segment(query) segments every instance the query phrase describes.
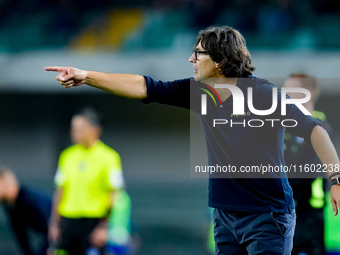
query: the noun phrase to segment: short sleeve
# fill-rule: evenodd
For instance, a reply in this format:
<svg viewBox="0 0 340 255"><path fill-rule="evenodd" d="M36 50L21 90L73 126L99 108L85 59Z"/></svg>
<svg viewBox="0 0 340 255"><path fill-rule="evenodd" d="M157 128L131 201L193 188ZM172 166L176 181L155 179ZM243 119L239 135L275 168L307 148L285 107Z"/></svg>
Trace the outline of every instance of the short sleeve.
<svg viewBox="0 0 340 255"><path fill-rule="evenodd" d="M124 184L124 180L123 176L122 171L110 170L109 175L109 179L110 185L113 189L117 190L119 189L123 189L125 185Z"/></svg>
<svg viewBox="0 0 340 255"><path fill-rule="evenodd" d="M314 118L309 115L305 115L295 104L288 104L283 107L286 107L286 113L287 114L283 115L281 102L282 102L281 96L282 96L281 90L277 89L277 104L276 109L274 113L270 115L265 117L269 119L274 119L280 121L282 125L284 124L286 131L304 139L308 143L310 143L311 134L315 126L322 125L320 121ZM254 105L255 109L259 109L263 110L272 108L273 102L273 90L277 87L269 83L258 85L255 89L254 96ZM290 98L287 95L286 98Z"/></svg>
<svg viewBox="0 0 340 255"><path fill-rule="evenodd" d="M311 134L314 128L314 127L319 125L322 126L322 123L317 119L316 119L309 115L305 115L295 104L288 104L286 110L286 115L281 117L282 118L295 121L296 125L291 127L286 127L286 130L299 137L304 138L305 142L310 143L311 143ZM281 91L279 91L279 105L281 105ZM286 97L289 98L289 96Z"/></svg>
<svg viewBox="0 0 340 255"><path fill-rule="evenodd" d="M65 161L65 151L63 151L60 155L58 163L58 167L54 178L54 182L57 187L62 188L64 187L67 180L67 178L66 173L64 169Z"/></svg>
<svg viewBox="0 0 340 255"><path fill-rule="evenodd" d="M64 185L66 181L66 176L65 174L59 166L58 168L55 175L54 180L55 185L60 188L62 188Z"/></svg>
<svg viewBox="0 0 340 255"><path fill-rule="evenodd" d="M121 160L119 154L115 151L111 157L110 163L107 167L106 172L106 178L105 183L108 188L108 189L112 189L116 190L124 188L124 180L122 170Z"/></svg>

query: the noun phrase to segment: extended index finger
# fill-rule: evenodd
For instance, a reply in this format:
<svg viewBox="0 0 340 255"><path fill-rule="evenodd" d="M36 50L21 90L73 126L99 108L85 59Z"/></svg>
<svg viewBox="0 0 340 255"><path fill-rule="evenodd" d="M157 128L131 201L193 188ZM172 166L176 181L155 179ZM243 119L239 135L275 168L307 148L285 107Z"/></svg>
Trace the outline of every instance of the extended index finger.
<svg viewBox="0 0 340 255"><path fill-rule="evenodd" d="M43 69L46 71L50 71L63 72L65 69L65 67L57 66L48 66Z"/></svg>

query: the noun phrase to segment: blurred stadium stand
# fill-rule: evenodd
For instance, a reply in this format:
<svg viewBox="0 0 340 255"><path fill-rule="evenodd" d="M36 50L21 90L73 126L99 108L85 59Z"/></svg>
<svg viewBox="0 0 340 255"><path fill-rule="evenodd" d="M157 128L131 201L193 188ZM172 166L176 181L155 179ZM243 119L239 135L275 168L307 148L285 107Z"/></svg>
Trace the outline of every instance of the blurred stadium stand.
<svg viewBox="0 0 340 255"><path fill-rule="evenodd" d="M59 152L68 145L69 120L74 111L85 105L92 105L104 114L104 141L121 153L126 181L132 200L134 217L142 239L140 254L205 255L205 234L209 221L207 205L207 180L190 179L189 166L190 151L189 126L189 114L185 111L158 105L142 106L137 102L115 97L85 86L77 89L64 90L54 79L55 75L43 71L43 67L49 65L68 65L88 69L112 72L135 73L152 76L157 79L174 79L192 76L192 67L188 62L198 30L214 24L229 25L239 29L245 37L257 69L255 75L271 79L287 77L292 72L303 71L316 76L319 80L322 94L316 109L325 112L336 133L336 148L340 151L340 121L338 114L340 100L340 4L335 0L303 0L299 1L285 0L176 0L172 1L160 0L60 0L54 1L32 0L0 0L0 164L13 168L24 183L43 189L52 194L53 188L53 178ZM15 255L20 254L0 208L0 255Z"/></svg>
<svg viewBox="0 0 340 255"><path fill-rule="evenodd" d="M90 0L60 0L56 1L26 0L19 1L1 0L0 5L0 50L6 52L19 52L40 49L71 48L123 50L128 51L158 49L172 50L176 39L184 34L195 35L198 29L214 24L227 24L237 28L244 34L250 46L255 49L299 49L306 46L318 50L340 49L340 36L338 32L340 28L340 4L333 0L320 1L312 0L293 1L287 0L265 0L257 1L243 0L239 1L203 0L195 1L191 0L163 1L144 1L132 0L128 1Z"/></svg>

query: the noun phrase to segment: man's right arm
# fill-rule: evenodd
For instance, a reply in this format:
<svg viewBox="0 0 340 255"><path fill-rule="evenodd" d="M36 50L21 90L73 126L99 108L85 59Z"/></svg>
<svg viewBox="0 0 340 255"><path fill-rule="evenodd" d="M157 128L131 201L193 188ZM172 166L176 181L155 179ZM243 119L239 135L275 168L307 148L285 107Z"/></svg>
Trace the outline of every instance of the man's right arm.
<svg viewBox="0 0 340 255"><path fill-rule="evenodd" d="M71 67L52 66L50 67L45 67L45 71L54 71L60 74L55 78L66 88L87 84L94 87L107 91L116 95L128 98L141 99L145 99L147 96L147 87L145 79L143 76L131 74L119 74L90 71L83 70Z"/></svg>

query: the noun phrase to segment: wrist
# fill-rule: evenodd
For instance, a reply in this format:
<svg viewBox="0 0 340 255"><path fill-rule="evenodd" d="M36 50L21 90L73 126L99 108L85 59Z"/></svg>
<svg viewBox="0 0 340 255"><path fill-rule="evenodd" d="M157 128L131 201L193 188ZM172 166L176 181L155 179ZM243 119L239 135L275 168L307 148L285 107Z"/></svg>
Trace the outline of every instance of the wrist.
<svg viewBox="0 0 340 255"><path fill-rule="evenodd" d="M108 226L108 220L107 219L104 219L100 220L100 221L97 226L99 228L107 228Z"/></svg>
<svg viewBox="0 0 340 255"><path fill-rule="evenodd" d="M82 77L84 77L83 79L85 84L89 84L90 80L91 80L90 75L91 77L91 71L83 70L82 71Z"/></svg>
<svg viewBox="0 0 340 255"><path fill-rule="evenodd" d="M329 179L333 179L335 177L340 177L340 173L338 172L336 172L334 173L330 175L329 174Z"/></svg>
<svg viewBox="0 0 340 255"><path fill-rule="evenodd" d="M49 226L52 227L56 226L57 228L59 225L59 220L55 219L51 219L49 222Z"/></svg>
<svg viewBox="0 0 340 255"><path fill-rule="evenodd" d="M336 177L334 178L333 178L330 180L331 182L332 187L333 185L340 186L340 177Z"/></svg>

